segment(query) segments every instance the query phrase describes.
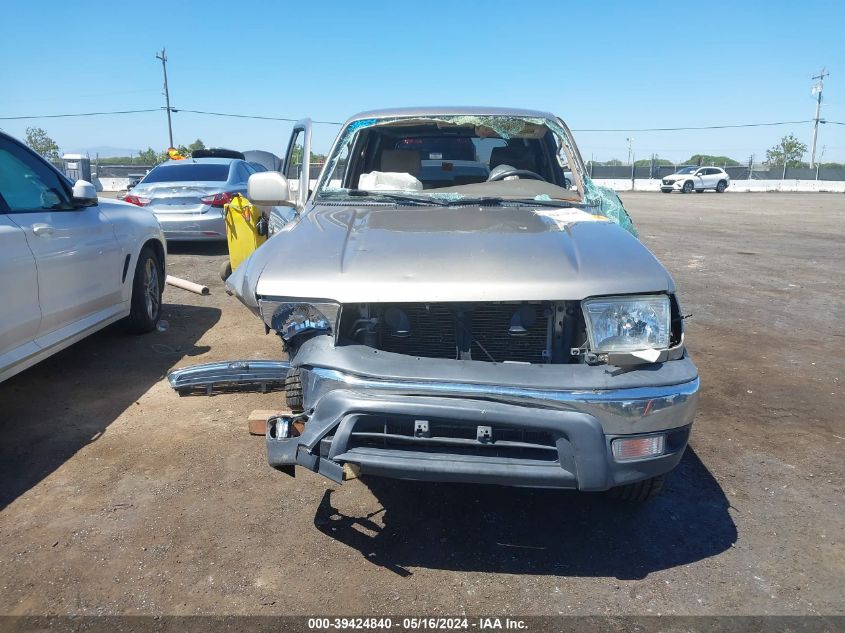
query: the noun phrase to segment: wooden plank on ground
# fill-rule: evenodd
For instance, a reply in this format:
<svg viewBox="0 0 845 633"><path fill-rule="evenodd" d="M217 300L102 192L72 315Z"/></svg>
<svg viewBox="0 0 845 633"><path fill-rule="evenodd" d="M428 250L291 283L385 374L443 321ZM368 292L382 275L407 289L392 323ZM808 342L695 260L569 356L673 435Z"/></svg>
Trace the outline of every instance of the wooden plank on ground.
<svg viewBox="0 0 845 633"><path fill-rule="evenodd" d="M254 410L249 414L248 421L248 430L251 435L266 435L266 424L268 419L273 416L280 415L288 415L291 413L288 409L282 410Z"/></svg>

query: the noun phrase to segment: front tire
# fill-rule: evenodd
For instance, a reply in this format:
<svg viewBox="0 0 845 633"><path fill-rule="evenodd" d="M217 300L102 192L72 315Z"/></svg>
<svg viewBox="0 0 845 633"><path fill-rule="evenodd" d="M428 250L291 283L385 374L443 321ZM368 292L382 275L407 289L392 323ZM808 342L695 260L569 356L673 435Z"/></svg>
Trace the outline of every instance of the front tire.
<svg viewBox="0 0 845 633"><path fill-rule="evenodd" d="M155 252L150 246L145 246L140 252L133 279L130 314L125 320L125 327L128 332L134 334L146 333L155 330L161 316L164 281L163 266Z"/></svg>
<svg viewBox="0 0 845 633"><path fill-rule="evenodd" d="M682 192L686 194L690 193L694 190L694 186L692 181L686 181L683 186L682 188Z"/></svg>
<svg viewBox="0 0 845 633"><path fill-rule="evenodd" d="M727 188L727 184L726 181L722 180L720 181L719 181L716 187L716 192L719 193L724 193Z"/></svg>
<svg viewBox="0 0 845 633"><path fill-rule="evenodd" d="M289 409L294 413L299 413L303 412L303 395L301 377L301 369L295 366L288 371L285 381L285 388L286 402Z"/></svg>
<svg viewBox="0 0 845 633"><path fill-rule="evenodd" d="M655 498L661 491L665 482L665 475L660 475L641 481L616 487L608 491L609 496L616 500L637 503L645 503Z"/></svg>

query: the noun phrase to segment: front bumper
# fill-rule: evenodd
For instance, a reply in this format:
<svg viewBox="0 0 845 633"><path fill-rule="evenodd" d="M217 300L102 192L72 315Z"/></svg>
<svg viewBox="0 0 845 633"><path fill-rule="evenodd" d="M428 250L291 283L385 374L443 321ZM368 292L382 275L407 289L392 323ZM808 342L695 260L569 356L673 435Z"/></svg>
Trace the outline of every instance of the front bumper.
<svg viewBox="0 0 845 633"><path fill-rule="evenodd" d="M609 366L559 365L517 365L415 358L381 352L357 346L331 348L317 338L303 345L292 363L301 369L304 403L308 418L301 435L287 438L282 430L296 428L285 419L272 422L266 438L269 464L284 470L297 463L339 482L343 479L343 466L348 464L364 474L430 481L486 483L521 486L602 490L659 475L673 469L683 454L697 405L699 382L696 368L687 357L624 372ZM665 434L665 452L655 457L626 461L615 461L610 444L619 437Z"/></svg>
<svg viewBox="0 0 845 633"><path fill-rule="evenodd" d="M170 241L213 241L226 239L226 230L225 221L221 214L219 209L212 208L205 213L188 213L184 214L178 213L157 213L153 207L153 212L160 223L166 239Z"/></svg>

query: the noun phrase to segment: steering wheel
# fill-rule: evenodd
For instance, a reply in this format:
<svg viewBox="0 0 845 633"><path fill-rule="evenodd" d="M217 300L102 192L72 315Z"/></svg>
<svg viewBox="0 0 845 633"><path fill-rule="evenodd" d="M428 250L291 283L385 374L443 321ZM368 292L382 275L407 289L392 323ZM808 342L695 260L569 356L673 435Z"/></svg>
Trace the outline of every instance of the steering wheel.
<svg viewBox="0 0 845 633"><path fill-rule="evenodd" d="M496 173L495 170L491 173L488 179L488 182L500 181L508 177L514 176L536 180L545 181L545 178L538 174L532 171L523 169L510 168Z"/></svg>

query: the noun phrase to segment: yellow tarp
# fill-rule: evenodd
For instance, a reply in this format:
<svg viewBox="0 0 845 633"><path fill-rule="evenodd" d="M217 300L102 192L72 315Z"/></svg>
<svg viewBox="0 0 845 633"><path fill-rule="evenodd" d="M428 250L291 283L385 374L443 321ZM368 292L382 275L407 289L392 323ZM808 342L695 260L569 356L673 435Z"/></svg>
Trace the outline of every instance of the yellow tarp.
<svg viewBox="0 0 845 633"><path fill-rule="evenodd" d="M261 211L250 203L248 199L239 194L224 207L226 230L231 269L233 271L257 248L267 240L266 235L259 235L258 224L262 217Z"/></svg>

